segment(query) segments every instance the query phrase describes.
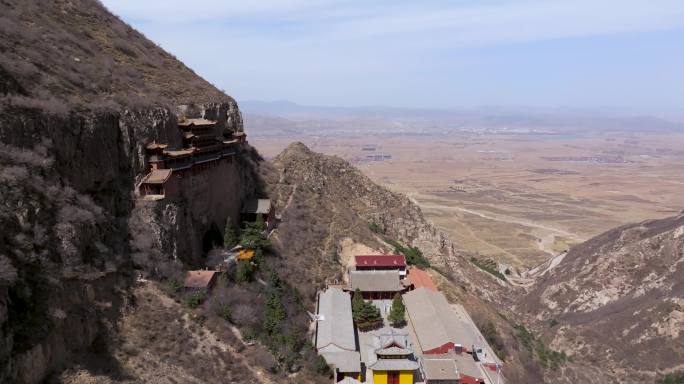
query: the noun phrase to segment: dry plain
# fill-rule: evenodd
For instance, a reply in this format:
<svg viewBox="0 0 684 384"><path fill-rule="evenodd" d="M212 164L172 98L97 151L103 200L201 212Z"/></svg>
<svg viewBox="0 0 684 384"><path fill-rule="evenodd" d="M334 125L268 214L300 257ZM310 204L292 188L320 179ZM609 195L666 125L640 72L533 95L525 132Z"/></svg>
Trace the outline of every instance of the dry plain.
<svg viewBox="0 0 684 384"><path fill-rule="evenodd" d="M266 158L274 156L293 140L301 141L316 151L339 156L351 162L378 183L407 195L420 205L426 216L449 233L462 248L522 270L533 266L566 249L571 245L623 224L673 215L684 208L684 133L653 134L645 132L563 135L535 134L482 134L466 132L443 135L347 135L261 136L253 131L250 141ZM388 155L381 161L370 160L372 155Z"/></svg>

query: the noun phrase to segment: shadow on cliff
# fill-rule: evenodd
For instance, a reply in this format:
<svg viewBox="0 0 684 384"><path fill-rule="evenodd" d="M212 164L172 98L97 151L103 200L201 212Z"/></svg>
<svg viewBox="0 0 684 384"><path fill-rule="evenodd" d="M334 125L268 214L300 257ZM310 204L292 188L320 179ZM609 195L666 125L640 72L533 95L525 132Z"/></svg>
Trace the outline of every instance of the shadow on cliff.
<svg viewBox="0 0 684 384"><path fill-rule="evenodd" d="M66 368L55 370L52 374L45 379L44 383L53 384L63 383L61 376L69 371L75 370L87 372L91 376L97 378L98 382L104 382L105 378L115 382L124 381L135 381L136 377L127 372L115 356L112 355L110 347L105 336L101 335L96 338L88 350L79 355L74 356L73 360L79 362Z"/></svg>

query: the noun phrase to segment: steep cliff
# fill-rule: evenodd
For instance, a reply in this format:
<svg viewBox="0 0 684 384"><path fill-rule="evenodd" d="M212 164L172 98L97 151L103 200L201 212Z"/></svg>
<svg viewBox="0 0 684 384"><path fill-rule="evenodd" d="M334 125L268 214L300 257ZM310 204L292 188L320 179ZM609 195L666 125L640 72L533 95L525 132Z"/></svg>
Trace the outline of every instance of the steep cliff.
<svg viewBox="0 0 684 384"><path fill-rule="evenodd" d="M534 290L523 298L519 307L556 347L568 352L572 361L570 369L559 372L554 382L624 383L633 382L653 382L655 376L683 369L684 355L684 213L675 217L659 220L652 220L611 230L571 249L562 262L539 281Z"/></svg>
<svg viewBox="0 0 684 384"><path fill-rule="evenodd" d="M196 263L203 253L201 239L214 226L222 226L228 218L236 220L243 198L257 189L250 148L244 147L234 160L195 177L180 199L142 202L136 194L136 186L146 171L145 146L154 140L176 146L182 142L177 123L180 116L217 120L217 130L229 132L242 131L242 119L236 102L114 16L96 1L0 1L0 227L0 374L0 381L36 383L76 354L91 350L106 332L115 328L136 270L155 274L154 261Z"/></svg>

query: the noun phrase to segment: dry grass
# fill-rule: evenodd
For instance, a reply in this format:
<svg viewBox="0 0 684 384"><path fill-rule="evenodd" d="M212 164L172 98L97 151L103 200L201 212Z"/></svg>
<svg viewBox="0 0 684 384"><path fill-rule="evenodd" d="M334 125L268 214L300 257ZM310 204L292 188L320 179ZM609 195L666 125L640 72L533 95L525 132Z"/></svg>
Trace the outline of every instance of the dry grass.
<svg viewBox="0 0 684 384"><path fill-rule="evenodd" d="M3 3L3 11L0 15L0 50L4 53L0 59L0 74L6 71L12 74L13 81L3 81L0 89L35 99L46 105L60 105L55 100L66 101L72 104L103 108L117 104L133 106L155 103L181 104L189 102L226 101L231 99L194 73L194 72L106 10L102 4L93 0L24 1L10 0ZM28 101L14 98L13 103L25 103Z"/></svg>

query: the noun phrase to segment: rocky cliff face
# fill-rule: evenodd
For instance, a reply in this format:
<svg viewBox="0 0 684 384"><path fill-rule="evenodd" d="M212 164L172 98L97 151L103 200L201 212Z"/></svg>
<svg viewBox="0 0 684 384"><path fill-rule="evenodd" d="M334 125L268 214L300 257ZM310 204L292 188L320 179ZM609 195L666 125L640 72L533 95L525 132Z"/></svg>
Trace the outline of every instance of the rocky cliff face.
<svg viewBox="0 0 684 384"><path fill-rule="evenodd" d="M150 273L151 259L195 263L202 254L201 238L213 226L237 217L243 198L256 189L249 148L231 164L225 164L193 179L182 200L141 204L134 191L146 168L144 146L154 140L180 146L181 138L177 126L179 116L202 117L218 121L217 130L242 131L242 119L235 101L199 77L181 63L107 12L98 1L77 1L6 1L0 4L0 138L0 272L0 382L40 382L49 372L60 367L71 356L92 349L115 326L137 268Z"/></svg>
<svg viewBox="0 0 684 384"><path fill-rule="evenodd" d="M653 382L656 375L683 368L684 354L684 213L678 216L661 220L652 220L611 230L572 249L559 265L541 280L532 292L523 298L520 308L545 332L556 348L568 351L576 369L564 371L555 380L559 382L590 382L594 383Z"/></svg>

